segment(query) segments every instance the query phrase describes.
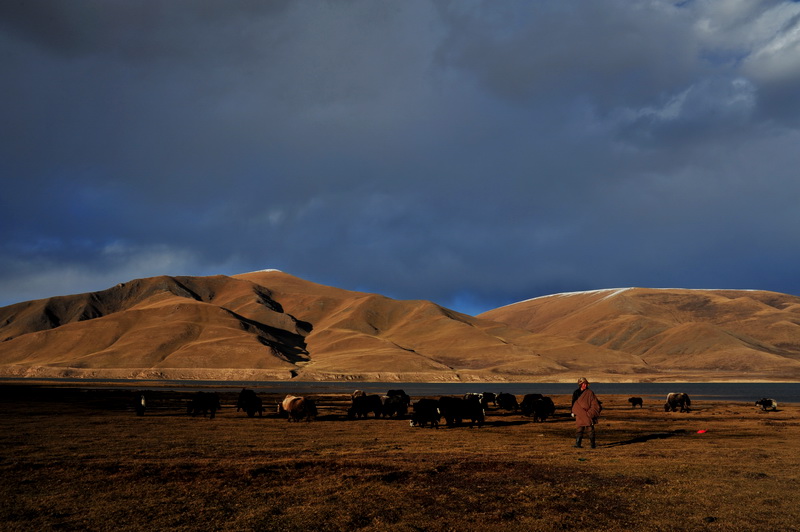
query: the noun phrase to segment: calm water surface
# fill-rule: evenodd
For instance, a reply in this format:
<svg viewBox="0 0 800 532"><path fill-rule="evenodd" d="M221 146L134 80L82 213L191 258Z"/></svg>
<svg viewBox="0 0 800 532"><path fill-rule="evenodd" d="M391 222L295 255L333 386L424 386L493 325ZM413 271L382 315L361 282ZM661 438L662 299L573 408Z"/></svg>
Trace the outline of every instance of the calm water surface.
<svg viewBox="0 0 800 532"><path fill-rule="evenodd" d="M67 379L35 379L39 382L78 385L84 383L93 387L135 387L139 389L152 389L190 391L213 387L237 389L247 387L259 393L349 393L356 389L371 393L383 394L390 389L402 389L411 396L459 395L471 392L504 392L520 395L528 393L540 393L546 395L571 394L576 386L570 383L412 383L390 382L322 382L278 381L180 381ZM591 387L600 397L604 394L613 394L660 398L671 392L685 392L694 400L755 401L763 397L772 398L779 402L800 403L800 383L598 383L591 383ZM4 379L4 381L22 384L29 379Z"/></svg>

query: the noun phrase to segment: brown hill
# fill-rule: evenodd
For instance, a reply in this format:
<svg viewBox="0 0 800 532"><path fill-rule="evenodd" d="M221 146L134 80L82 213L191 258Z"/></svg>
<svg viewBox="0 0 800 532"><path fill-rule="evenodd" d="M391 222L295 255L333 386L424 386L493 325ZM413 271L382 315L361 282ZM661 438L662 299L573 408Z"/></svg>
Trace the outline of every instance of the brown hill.
<svg viewBox="0 0 800 532"><path fill-rule="evenodd" d="M658 380L669 375L690 378L796 380L800 375L800 297L765 291L664 289L629 288L553 295L529 300L483 313L478 317L494 320L537 333L576 339L600 347L622 351L641 358Z"/></svg>
<svg viewBox="0 0 800 532"><path fill-rule="evenodd" d="M0 376L260 380L290 379L311 380L436 381L572 381L579 375L606 381L670 380L788 380L800 375L800 298L767 292L653 290L638 289L552 296L519 303L472 318L426 301L400 301L373 294L349 291L308 282L278 271L260 271L228 277L160 277L131 281L103 291L27 302L0 308Z"/></svg>
<svg viewBox="0 0 800 532"><path fill-rule="evenodd" d="M59 297L17 304L0 309L0 361L2 373L32 376L147 377L189 378L205 376L210 369L216 375L289 373L298 361L307 359L304 339L309 327L284 313L263 287L228 277L217 276L204 278L182 277L160 277L131 281L101 292Z"/></svg>
<svg viewBox="0 0 800 532"><path fill-rule="evenodd" d="M313 284L280 272L255 272L236 276L269 288L273 297L281 303L287 313L314 326L306 339L311 361L297 364L303 368L300 375L307 378L434 381L447 380L541 380L551 376L568 374L571 381L576 361L575 353L592 353L592 363L615 365L630 372L646 369L640 360L625 353L576 341L512 328L502 324L461 314L426 301L399 301L372 294L354 292Z"/></svg>

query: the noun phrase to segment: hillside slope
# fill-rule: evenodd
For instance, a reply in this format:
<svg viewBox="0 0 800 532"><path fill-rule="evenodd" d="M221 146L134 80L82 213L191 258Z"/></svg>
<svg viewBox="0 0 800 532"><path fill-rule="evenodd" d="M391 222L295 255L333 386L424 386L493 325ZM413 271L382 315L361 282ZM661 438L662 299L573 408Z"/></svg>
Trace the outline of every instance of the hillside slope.
<svg viewBox="0 0 800 532"><path fill-rule="evenodd" d="M232 276L190 277L159 277L130 281L104 291L32 301L0 308L0 376L254 380L497 381L562 382L584 375L597 381L714 380L793 380L800 377L800 298L768 292L630 289L555 295L517 303L472 318L427 301L399 301L374 294L350 291L309 282L273 269Z"/></svg>
<svg viewBox="0 0 800 532"><path fill-rule="evenodd" d="M714 376L728 374L780 380L796 380L800 374L800 297L764 291L661 289L630 288L552 295L525 301L483 313L479 316L537 333L574 338L601 347L622 351L640 357L647 365L663 374L697 373Z"/></svg>
<svg viewBox="0 0 800 532"><path fill-rule="evenodd" d="M311 360L303 365L301 376L317 378L364 378L378 380L534 380L554 375L569 374L584 364L575 353L590 353L593 359L585 364L615 365L629 372L644 371L645 365L636 356L570 339L556 338L546 333L534 333L455 312L427 301L397 301L382 296L348 291L314 284L280 272L268 271L234 276L269 288L272 295L295 318L314 324L306 339Z"/></svg>
<svg viewBox="0 0 800 532"><path fill-rule="evenodd" d="M192 378L206 376L211 369L219 377L248 370L255 375L283 374L294 369L296 362L307 359L304 339L309 327L285 314L262 287L224 276L202 277L160 277L136 280L99 292L50 298L17 304L0 309L0 362L4 374L32 376L143 377Z"/></svg>

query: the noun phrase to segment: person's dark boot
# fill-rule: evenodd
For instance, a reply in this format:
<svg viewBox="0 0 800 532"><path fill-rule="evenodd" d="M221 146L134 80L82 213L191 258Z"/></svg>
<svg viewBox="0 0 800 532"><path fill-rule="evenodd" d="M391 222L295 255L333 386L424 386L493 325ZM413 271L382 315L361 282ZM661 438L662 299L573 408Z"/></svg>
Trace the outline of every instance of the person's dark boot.
<svg viewBox="0 0 800 532"><path fill-rule="evenodd" d="M576 448L582 448L582 447L581 443L582 439L581 437L577 437L574 446Z"/></svg>

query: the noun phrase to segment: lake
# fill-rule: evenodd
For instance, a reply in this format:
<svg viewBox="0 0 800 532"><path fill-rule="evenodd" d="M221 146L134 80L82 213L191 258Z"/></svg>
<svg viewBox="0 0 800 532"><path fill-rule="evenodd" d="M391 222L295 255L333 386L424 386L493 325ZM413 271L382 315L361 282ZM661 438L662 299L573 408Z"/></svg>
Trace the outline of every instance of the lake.
<svg viewBox="0 0 800 532"><path fill-rule="evenodd" d="M498 393L503 392L519 395L530 393L539 393L546 395L571 394L576 388L576 384L566 383L377 383L336 382L330 383L308 382L275 382L273 383L241 383L241 385L265 392L308 393L348 393L356 389L361 389L368 393L385 393L390 389L402 389L411 396L461 395L472 392L477 393L487 391ZM662 398L671 392L686 392L694 400L710 400L755 401L763 397L773 398L780 403L800 403L800 383L591 383L591 387L599 397L604 394L625 395Z"/></svg>
<svg viewBox="0 0 800 532"><path fill-rule="evenodd" d="M160 389L188 391L214 387L232 388L236 389L247 387L259 393L291 393L300 394L349 393L358 388L368 393L382 394L391 389L402 389L413 397L419 396L460 395L472 392L503 392L519 395L530 393L540 393L546 395L556 395L571 394L577 385L570 383L414 383L392 382L354 382L248 381L174 381L86 379L36 379L37 382L74 385L84 383L93 387L135 387L139 389ZM800 403L800 383L793 382L781 383L605 383L597 382L590 385L597 395L624 395L660 398L671 392L685 392L694 400L722 400L752 402L764 397L771 398L781 403ZM22 384L30 380L23 378L7 378L2 381Z"/></svg>

